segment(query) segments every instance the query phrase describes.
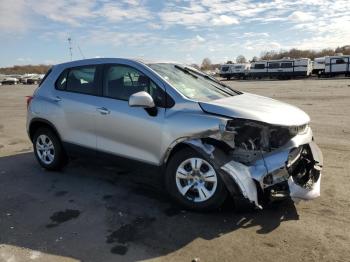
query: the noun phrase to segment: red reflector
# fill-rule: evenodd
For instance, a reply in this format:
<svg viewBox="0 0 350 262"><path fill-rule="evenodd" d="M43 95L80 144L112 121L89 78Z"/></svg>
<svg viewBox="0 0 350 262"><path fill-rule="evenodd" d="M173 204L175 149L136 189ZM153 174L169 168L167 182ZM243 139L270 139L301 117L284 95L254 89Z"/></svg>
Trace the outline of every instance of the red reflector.
<svg viewBox="0 0 350 262"><path fill-rule="evenodd" d="M31 100L32 102L33 96L26 96L26 100L27 108L29 107Z"/></svg>

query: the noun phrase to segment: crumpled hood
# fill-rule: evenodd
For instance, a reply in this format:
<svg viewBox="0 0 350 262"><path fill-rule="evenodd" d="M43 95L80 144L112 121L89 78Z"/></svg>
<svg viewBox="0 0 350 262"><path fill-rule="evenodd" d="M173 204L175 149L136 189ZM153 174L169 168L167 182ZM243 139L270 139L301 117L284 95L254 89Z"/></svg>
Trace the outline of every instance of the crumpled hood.
<svg viewBox="0 0 350 262"><path fill-rule="evenodd" d="M294 106L269 98L248 93L243 93L243 94L221 99L215 100L208 102L199 102L200 106L205 112L222 115L229 117L253 120L281 126L299 126L308 123L310 120L309 116L302 110Z"/></svg>

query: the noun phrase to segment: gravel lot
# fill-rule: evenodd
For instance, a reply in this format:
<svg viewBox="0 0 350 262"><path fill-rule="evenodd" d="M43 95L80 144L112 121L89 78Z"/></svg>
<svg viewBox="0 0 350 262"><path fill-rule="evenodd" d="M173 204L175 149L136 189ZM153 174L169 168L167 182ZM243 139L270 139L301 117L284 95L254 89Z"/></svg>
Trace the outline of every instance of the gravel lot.
<svg viewBox="0 0 350 262"><path fill-rule="evenodd" d="M255 212L236 214L231 208L232 203L228 202L223 209L214 213L203 214L184 211L172 204L156 182L157 178L145 172L106 167L77 160L72 161L62 173L46 172L36 163L25 129L25 96L32 94L35 86L0 86L0 261L131 261L138 260L167 261L191 261L195 258L206 261L350 261L350 79L321 80L259 81L225 81L230 85L240 90L272 97L295 105L306 111L311 117L315 139L323 151L325 162L320 198L311 202L302 202L295 206L291 201L281 206Z"/></svg>

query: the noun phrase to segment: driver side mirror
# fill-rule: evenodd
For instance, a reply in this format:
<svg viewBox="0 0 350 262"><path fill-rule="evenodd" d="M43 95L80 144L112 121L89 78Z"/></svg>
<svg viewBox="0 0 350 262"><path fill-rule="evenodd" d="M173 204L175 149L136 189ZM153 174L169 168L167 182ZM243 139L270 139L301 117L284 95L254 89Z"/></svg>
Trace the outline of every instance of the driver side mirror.
<svg viewBox="0 0 350 262"><path fill-rule="evenodd" d="M155 104L153 98L152 99L151 95L144 91L139 92L135 93L129 97L129 106L132 107L142 107L146 109L147 108L154 108L155 106Z"/></svg>

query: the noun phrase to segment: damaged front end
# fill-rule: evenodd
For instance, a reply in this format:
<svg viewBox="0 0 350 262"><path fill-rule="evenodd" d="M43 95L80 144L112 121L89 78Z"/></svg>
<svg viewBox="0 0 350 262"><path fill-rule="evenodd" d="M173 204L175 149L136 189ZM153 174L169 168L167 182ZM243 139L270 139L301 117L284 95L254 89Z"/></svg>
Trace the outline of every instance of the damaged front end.
<svg viewBox="0 0 350 262"><path fill-rule="evenodd" d="M321 151L313 141L312 131L308 124L289 127L271 125L255 121L236 119L223 122L217 131L213 131L210 135L193 137L183 142L198 150L215 165L232 196L252 204L259 209L266 203L291 197L294 201L314 199L320 195L321 170L323 165L323 159Z"/></svg>

